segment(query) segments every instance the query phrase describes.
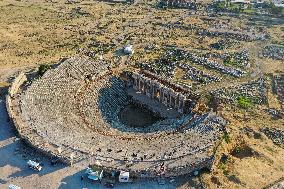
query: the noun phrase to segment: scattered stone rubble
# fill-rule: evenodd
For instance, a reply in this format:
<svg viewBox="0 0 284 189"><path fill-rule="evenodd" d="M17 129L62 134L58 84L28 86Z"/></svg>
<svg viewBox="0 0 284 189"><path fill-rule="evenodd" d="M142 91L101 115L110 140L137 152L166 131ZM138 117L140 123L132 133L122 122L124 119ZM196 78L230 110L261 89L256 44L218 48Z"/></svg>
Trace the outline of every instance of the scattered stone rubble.
<svg viewBox="0 0 284 189"><path fill-rule="evenodd" d="M78 49L77 53L82 54L89 57L94 58L96 56L97 52L87 49L83 48L79 48L81 49Z"/></svg>
<svg viewBox="0 0 284 189"><path fill-rule="evenodd" d="M162 7L177 8L183 8L192 9L196 10L197 8L197 6L196 1L192 0L161 0L158 4L158 6Z"/></svg>
<svg viewBox="0 0 284 189"><path fill-rule="evenodd" d="M222 102L227 103L225 102L234 103L239 98L237 97L243 96L247 97L252 100L253 103L260 104L266 103L267 101L266 89L264 81L262 78L258 79L249 83L243 84L228 88L219 89L211 92L211 94Z"/></svg>
<svg viewBox="0 0 284 189"><path fill-rule="evenodd" d="M90 16L90 13L89 13L85 10L82 9L82 7L76 7L72 9L70 13L72 17L85 16Z"/></svg>
<svg viewBox="0 0 284 189"><path fill-rule="evenodd" d="M277 145L284 145L284 131L278 129L272 128L263 128L259 130L262 132Z"/></svg>
<svg viewBox="0 0 284 189"><path fill-rule="evenodd" d="M284 46L278 45L269 45L265 47L262 52L263 56L266 57L278 60L284 60Z"/></svg>
<svg viewBox="0 0 284 189"><path fill-rule="evenodd" d="M281 103L284 104L284 74L280 73L282 74L274 75L273 78L273 92L278 95L278 98Z"/></svg>
<svg viewBox="0 0 284 189"><path fill-rule="evenodd" d="M234 39L240 41L246 41L248 42L258 40L264 40L268 38L268 36L264 34L259 34L251 33L243 31L236 31L218 30L211 30L201 29L197 31L197 34L202 36L217 37L223 37L231 39Z"/></svg>
<svg viewBox="0 0 284 189"><path fill-rule="evenodd" d="M17 93L7 97L7 110L21 137L30 144L46 154L51 154L68 162L81 161L87 161L91 164L98 161L105 169L116 170L129 170L133 176L153 177L159 175L159 168L163 162L165 169L165 176L172 176L184 174L206 167L210 168L213 160L213 155L211 150L219 139L219 135L223 132L226 121L212 113L208 113L201 116L194 116L186 115L176 119L171 119L159 122L150 129L140 132L136 130L123 130L124 127L117 118L118 111L128 102L123 83L120 79L114 77L103 62L93 62L85 58L71 58L60 64L57 68L47 71L42 78L36 80L21 94Z"/></svg>
<svg viewBox="0 0 284 189"><path fill-rule="evenodd" d="M243 51L231 52L220 53L212 52L203 54L202 56L206 58L213 58L222 59L224 63L227 64L224 61L229 59L231 62L228 64L232 64L237 66L238 67L244 68L248 66L250 58L248 50L241 50Z"/></svg>
<svg viewBox="0 0 284 189"><path fill-rule="evenodd" d="M175 69L177 65L177 63L173 61L171 61L165 58L162 58L157 60L152 63L142 63L140 64L140 68L146 70L150 71L156 74L161 74L162 76L169 77L173 77Z"/></svg>
<svg viewBox="0 0 284 189"><path fill-rule="evenodd" d="M222 39L218 41L215 43L213 43L209 46L212 48L219 50L223 50L231 47L237 45L241 44L240 43L239 41L227 39L226 40Z"/></svg>
<svg viewBox="0 0 284 189"><path fill-rule="evenodd" d="M284 117L284 110L282 111L272 108L268 108L270 109L266 109L266 111L270 116L271 114L272 118L277 119L283 119Z"/></svg>
<svg viewBox="0 0 284 189"><path fill-rule="evenodd" d="M204 73L204 71L200 70L199 70L196 68L187 64L180 64L179 66L186 71L186 75L184 75L183 79L187 80L188 79L192 79L190 80L196 81L207 84L207 83L216 82L220 81L221 79L221 78Z"/></svg>
<svg viewBox="0 0 284 189"><path fill-rule="evenodd" d="M231 75L235 77L243 77L246 73L246 72L236 68L230 67L225 66L219 63L212 61L211 62L208 58L200 56L194 53L188 52L182 50L178 50L174 52L176 56L180 58L180 59L184 59L189 60L198 65L201 65L211 69L217 70L225 74Z"/></svg>
<svg viewBox="0 0 284 189"><path fill-rule="evenodd" d="M185 63L180 61L183 60L187 61L189 60L195 64L203 66L207 68L217 70L223 73L236 77L242 77L247 73L239 68L235 68L230 65L230 67L224 65L214 61L208 59L215 58L224 60L229 58L230 61L229 64L233 64L233 66L237 66L243 68L248 66L249 62L249 54L247 50L245 50L238 52L220 54L218 53L208 53L201 55L197 55L196 53L188 52L184 50L178 49L167 49L163 57L163 58L157 60L151 63L147 62L139 64L139 67L145 70L158 74L167 78L173 78L176 68L178 67L182 69L186 72L183 79L187 80L189 79L197 82L206 84L214 82L218 82L222 79L220 77L205 73L204 71L198 69L191 65Z"/></svg>

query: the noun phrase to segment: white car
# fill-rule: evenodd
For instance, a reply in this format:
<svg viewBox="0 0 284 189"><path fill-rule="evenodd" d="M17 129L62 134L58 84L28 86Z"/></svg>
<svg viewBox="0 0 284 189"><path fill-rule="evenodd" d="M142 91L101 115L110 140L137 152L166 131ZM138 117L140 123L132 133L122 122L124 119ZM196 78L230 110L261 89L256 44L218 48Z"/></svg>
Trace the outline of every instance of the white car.
<svg viewBox="0 0 284 189"><path fill-rule="evenodd" d="M42 167L41 165L40 167L40 164L34 161L30 160L27 162L27 163L29 167L37 171L41 171Z"/></svg>
<svg viewBox="0 0 284 189"><path fill-rule="evenodd" d="M21 187L11 184L9 184L8 189L21 189Z"/></svg>
<svg viewBox="0 0 284 189"><path fill-rule="evenodd" d="M133 46L131 45L127 45L124 49L124 53L127 54L133 54L134 53Z"/></svg>

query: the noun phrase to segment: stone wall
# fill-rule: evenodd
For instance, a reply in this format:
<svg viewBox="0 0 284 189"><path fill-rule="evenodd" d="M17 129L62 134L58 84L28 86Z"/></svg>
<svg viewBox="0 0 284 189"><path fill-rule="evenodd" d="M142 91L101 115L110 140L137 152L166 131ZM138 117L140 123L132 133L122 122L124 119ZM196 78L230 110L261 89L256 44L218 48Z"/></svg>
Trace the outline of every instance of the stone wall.
<svg viewBox="0 0 284 189"><path fill-rule="evenodd" d="M159 5L159 6L164 7L180 8L197 9L197 5L196 1L192 0L160 0Z"/></svg>
<svg viewBox="0 0 284 189"><path fill-rule="evenodd" d="M190 92L175 84L170 83L169 81L163 80L154 76L155 75L150 75L146 73L138 74L140 73L135 73L133 72L129 78L128 85L138 91L152 99L154 99L160 102L166 106L167 107L172 108L176 110L180 113L190 113L192 109L193 109L195 105L196 97L190 96Z"/></svg>
<svg viewBox="0 0 284 189"><path fill-rule="evenodd" d="M26 81L27 81L27 77L26 76L23 72L19 74L14 80L8 92L10 97L14 97L14 96L17 92L20 86Z"/></svg>

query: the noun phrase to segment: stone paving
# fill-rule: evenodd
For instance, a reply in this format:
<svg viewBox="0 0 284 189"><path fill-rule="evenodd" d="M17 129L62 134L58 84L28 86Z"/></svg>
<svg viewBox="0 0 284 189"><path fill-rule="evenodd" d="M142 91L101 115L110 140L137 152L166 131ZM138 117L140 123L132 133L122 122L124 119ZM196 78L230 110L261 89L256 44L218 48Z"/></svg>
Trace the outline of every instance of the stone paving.
<svg viewBox="0 0 284 189"><path fill-rule="evenodd" d="M130 96L132 96L132 98L134 101L143 102L144 105L150 109L152 110L150 111L157 112L161 117L172 118L176 118L180 116L180 113L179 113L175 110L172 108L167 107L161 103L155 100L151 99L145 95L141 94L141 92L137 91L132 88L129 88L127 91Z"/></svg>

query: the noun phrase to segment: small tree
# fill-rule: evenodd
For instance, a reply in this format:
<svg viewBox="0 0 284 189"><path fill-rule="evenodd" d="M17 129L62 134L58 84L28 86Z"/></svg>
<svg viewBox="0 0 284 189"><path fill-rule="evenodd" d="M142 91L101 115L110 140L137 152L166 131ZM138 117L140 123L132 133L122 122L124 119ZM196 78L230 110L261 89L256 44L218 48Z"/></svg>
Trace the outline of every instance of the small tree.
<svg viewBox="0 0 284 189"><path fill-rule="evenodd" d="M229 135L226 131L223 136L224 141L227 143L229 143L231 140Z"/></svg>
<svg viewBox="0 0 284 189"><path fill-rule="evenodd" d="M223 2L215 2L213 5L214 9L217 11L225 11L226 4Z"/></svg>
<svg viewBox="0 0 284 189"><path fill-rule="evenodd" d="M51 66L47 64L43 64L39 66L38 71L37 73L40 77L44 75L45 72L51 68Z"/></svg>
<svg viewBox="0 0 284 189"><path fill-rule="evenodd" d="M251 107L252 107L252 101L247 97L243 96L239 96L237 99L238 105L242 108L247 109Z"/></svg>

